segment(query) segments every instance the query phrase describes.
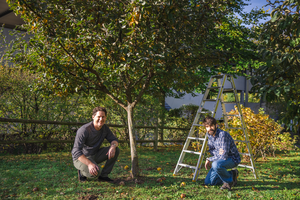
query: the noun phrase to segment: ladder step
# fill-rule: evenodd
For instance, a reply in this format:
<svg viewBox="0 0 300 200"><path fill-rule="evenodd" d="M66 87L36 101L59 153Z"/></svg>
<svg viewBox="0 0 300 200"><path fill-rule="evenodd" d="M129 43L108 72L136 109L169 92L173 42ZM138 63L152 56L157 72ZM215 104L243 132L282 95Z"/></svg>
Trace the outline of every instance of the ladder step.
<svg viewBox="0 0 300 200"><path fill-rule="evenodd" d="M216 99L206 99L202 101L213 101L213 102L218 100Z"/></svg>
<svg viewBox="0 0 300 200"><path fill-rule="evenodd" d="M183 150L183 152L194 154L201 155L201 152L197 152L188 150Z"/></svg>
<svg viewBox="0 0 300 200"><path fill-rule="evenodd" d="M236 142L240 142L249 143L249 141L236 140L233 141Z"/></svg>
<svg viewBox="0 0 300 200"><path fill-rule="evenodd" d="M180 165L180 166L189 168L197 170L195 169L198 167L189 165L186 164L181 163L177 164Z"/></svg>
<svg viewBox="0 0 300 200"><path fill-rule="evenodd" d="M197 113L203 114L210 113L208 114L213 114L213 111L202 111Z"/></svg>
<svg viewBox="0 0 300 200"><path fill-rule="evenodd" d="M250 156L250 154L248 153L238 153L242 155L246 155Z"/></svg>
<svg viewBox="0 0 300 200"><path fill-rule="evenodd" d="M218 79L223 78L223 75L215 75L210 78L217 78Z"/></svg>
<svg viewBox="0 0 300 200"><path fill-rule="evenodd" d="M219 89L221 87L209 87L206 89Z"/></svg>
<svg viewBox="0 0 300 200"><path fill-rule="evenodd" d="M228 88L224 88L223 91L223 93L227 93L235 91L233 90L235 89Z"/></svg>
<svg viewBox="0 0 300 200"><path fill-rule="evenodd" d="M254 168L251 166L250 166L239 164L238 166L252 169Z"/></svg>
<svg viewBox="0 0 300 200"><path fill-rule="evenodd" d="M239 114L231 115L233 114L223 114L223 116L239 116Z"/></svg>
<svg viewBox="0 0 300 200"><path fill-rule="evenodd" d="M202 124L193 124L193 126L199 126L197 127L204 126L203 124Z"/></svg>
<svg viewBox="0 0 300 200"><path fill-rule="evenodd" d="M229 104L237 104L237 102L222 102L220 103Z"/></svg>
<svg viewBox="0 0 300 200"><path fill-rule="evenodd" d="M206 138L193 137L188 137L188 139L195 140L200 140L204 141L205 139Z"/></svg>

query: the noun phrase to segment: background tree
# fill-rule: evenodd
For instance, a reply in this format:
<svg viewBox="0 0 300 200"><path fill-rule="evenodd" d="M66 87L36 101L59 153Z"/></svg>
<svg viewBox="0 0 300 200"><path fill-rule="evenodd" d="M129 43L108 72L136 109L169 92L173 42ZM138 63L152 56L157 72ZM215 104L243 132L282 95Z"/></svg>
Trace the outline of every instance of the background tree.
<svg viewBox="0 0 300 200"><path fill-rule="evenodd" d="M58 4L56 0L49 1L43 0L32 0L28 1L9 1L9 5L17 14L21 14L26 24L22 26L31 37L29 42L16 39L7 55L12 55L8 58L31 70L40 72L49 80L53 90L60 96L78 92L106 94L127 111L128 126L131 150L132 176L138 175L138 158L133 131L133 110L144 94L150 94L162 87L174 89L180 89L188 92L193 90L195 85L205 87L203 79L216 71L233 72L232 65L221 65L233 55L226 46L220 49L214 42L220 29L216 28L216 23L221 23L226 17L234 12L240 12L244 2L239 0L229 0L225 2L221 0L199 1L193 0L131 1L63 1ZM208 68L215 65L215 68Z"/></svg>
<svg viewBox="0 0 300 200"><path fill-rule="evenodd" d="M277 104L277 113L281 122L286 124L288 126L293 126L294 133L299 129L300 121L300 83L299 79L300 75L300 23L299 19L300 15L299 1L289 0L285 0L283 1L271 1L266 5L272 7L271 20L264 24L263 29L262 27L259 43L259 51L263 58L264 63L255 73L252 79L253 91L258 91L265 99L268 102Z"/></svg>
<svg viewBox="0 0 300 200"><path fill-rule="evenodd" d="M41 89L46 85L43 81L39 80L36 75L31 74L27 71L22 70L15 67L0 66L0 117L20 119L31 119L49 121L70 121L87 122L81 107L82 100L78 94L71 95L68 97L58 97L54 95L49 91L38 89L37 84ZM25 123L1 123L0 126L1 133L3 133L3 140L20 140L43 139L51 139L55 138L64 139L68 139L74 137L72 127L53 125L27 124ZM42 144L22 144L18 149L18 153L38 153L49 148L46 143ZM54 148L63 148L63 145L59 146L60 144ZM53 147L56 145L49 145Z"/></svg>

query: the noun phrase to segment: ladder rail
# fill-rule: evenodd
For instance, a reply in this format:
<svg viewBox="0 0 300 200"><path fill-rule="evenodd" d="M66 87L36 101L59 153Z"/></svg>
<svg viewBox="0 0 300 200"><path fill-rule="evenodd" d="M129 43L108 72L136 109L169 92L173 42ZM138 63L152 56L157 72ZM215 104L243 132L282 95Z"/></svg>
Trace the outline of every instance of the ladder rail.
<svg viewBox="0 0 300 200"><path fill-rule="evenodd" d="M180 167L181 168L178 167L180 163L181 164L185 156L185 153L186 152L182 151L178 161L175 169L174 174L178 174L176 173L182 168ZM193 126L192 126L189 132L189 134L185 142L183 149L187 149L190 144L190 140L189 138L190 134L194 131L195 127Z"/></svg>
<svg viewBox="0 0 300 200"><path fill-rule="evenodd" d="M205 136L204 142L201 149L201 153L197 162L197 167L194 173L192 181L195 182L197 181L200 171L203 159L204 156L207 148L208 139L207 138L207 133Z"/></svg>
<svg viewBox="0 0 300 200"><path fill-rule="evenodd" d="M246 143L248 151L248 152L250 155L250 161L253 168L253 173L255 178L256 178L257 180L258 176L254 160L252 150L250 143L250 142L248 135L245 123L243 116L243 115L240 104L238 102L237 106L240 118L243 131L244 135L246 141L249 141L248 143ZM232 86L233 86L236 98L238 98L235 84L232 78Z"/></svg>
<svg viewBox="0 0 300 200"><path fill-rule="evenodd" d="M197 124L204 106L204 101L202 100L206 100L207 97L209 93L210 89L209 89L211 86L213 82L213 78L211 77L207 87L205 91L204 95L201 101L197 112L190 130L187 138L184 145L183 150L187 150L188 146L190 145L190 141L192 141L188 138L191 137L192 133L194 132L195 128L194 124ZM187 152L182 151L179 158L173 174L176 175L180 170L183 166L181 165L186 153ZM197 172L197 169L194 171Z"/></svg>

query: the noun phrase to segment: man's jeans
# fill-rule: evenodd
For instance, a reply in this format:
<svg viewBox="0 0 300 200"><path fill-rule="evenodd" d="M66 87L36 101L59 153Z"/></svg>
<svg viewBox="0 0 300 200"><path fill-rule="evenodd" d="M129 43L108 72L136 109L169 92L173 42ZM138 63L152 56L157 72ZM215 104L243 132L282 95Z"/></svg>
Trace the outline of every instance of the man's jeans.
<svg viewBox="0 0 300 200"><path fill-rule="evenodd" d="M205 179L205 185L222 185L224 182L229 183L233 182L232 173L231 171L227 171L227 169L229 169L233 168L237 166L234 161L230 158L226 159L228 160L217 160L213 162L212 163L212 167L208 173Z"/></svg>
<svg viewBox="0 0 300 200"><path fill-rule="evenodd" d="M101 172L100 176L105 177L107 177L110 172L111 172L116 161L118 157L120 151L118 147L116 148L115 155L113 158L109 159L107 154L110 147L103 147L98 150L96 154L87 157L90 161L97 165L102 162L106 160L107 160L105 165ZM89 172L88 166L84 164L77 159L78 160L73 161L75 167L80 171L83 176L90 178L95 178L95 176L91 175ZM101 169L101 167L98 168ZM98 174L99 176L99 171Z"/></svg>

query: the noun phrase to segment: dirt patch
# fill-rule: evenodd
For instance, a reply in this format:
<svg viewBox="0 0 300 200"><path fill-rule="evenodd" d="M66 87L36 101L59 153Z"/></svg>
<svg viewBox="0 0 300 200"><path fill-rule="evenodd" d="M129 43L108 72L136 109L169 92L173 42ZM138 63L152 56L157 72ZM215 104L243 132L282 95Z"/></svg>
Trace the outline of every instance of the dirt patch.
<svg viewBox="0 0 300 200"><path fill-rule="evenodd" d="M94 195L85 195L87 196L82 196L77 199L81 200L97 200L98 196Z"/></svg>
<svg viewBox="0 0 300 200"><path fill-rule="evenodd" d="M124 177L115 179L113 182L114 184L121 185L125 185L134 183L137 184L143 184L145 181L145 177L140 176L132 179L132 177L128 176L130 177Z"/></svg>
<svg viewBox="0 0 300 200"><path fill-rule="evenodd" d="M153 167L149 167L145 169L146 171L157 170L157 168Z"/></svg>

